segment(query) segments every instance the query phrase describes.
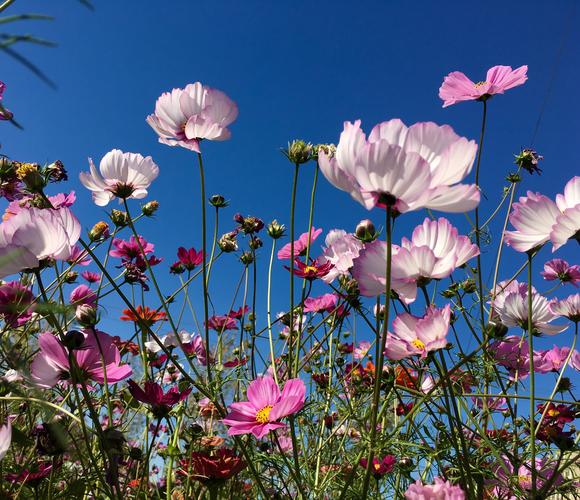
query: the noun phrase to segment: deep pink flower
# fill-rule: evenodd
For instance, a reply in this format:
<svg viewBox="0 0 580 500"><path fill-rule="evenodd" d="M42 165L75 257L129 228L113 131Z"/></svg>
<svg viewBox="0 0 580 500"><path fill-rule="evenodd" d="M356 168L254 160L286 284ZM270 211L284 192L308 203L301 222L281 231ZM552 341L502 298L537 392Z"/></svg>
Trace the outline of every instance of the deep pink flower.
<svg viewBox="0 0 580 500"><path fill-rule="evenodd" d="M517 336L508 336L500 340L494 342L488 347L497 364L501 365L508 369L510 380L521 380L525 378L529 375L530 368L529 349L529 345L526 340ZM534 366L541 364L541 353L534 351Z"/></svg>
<svg viewBox="0 0 580 500"><path fill-rule="evenodd" d="M296 258L294 262L294 275L310 281L326 276L331 270L333 268L333 264L329 262L311 261L310 265L305 263ZM289 266L284 266L287 270L291 270Z"/></svg>
<svg viewBox="0 0 580 500"><path fill-rule="evenodd" d="M105 206L116 197L123 199L143 199L147 194L147 190L152 182L159 175L159 169L150 156L144 157L137 153L127 153L114 149L106 154L101 160L98 172L91 158L89 160L90 172L81 172L79 176L81 183L92 192L93 201L99 206Z"/></svg>
<svg viewBox="0 0 580 500"><path fill-rule="evenodd" d="M439 97L444 101L443 108L462 101L477 100L486 100L496 94L502 94L507 90L523 84L527 79L527 71L528 67L524 65L514 70L509 66L495 66L489 69L486 76L486 80L475 83L468 78L464 73L457 71L451 73L446 76L439 90Z"/></svg>
<svg viewBox="0 0 580 500"><path fill-rule="evenodd" d="M214 315L208 319L207 324L209 328L214 330L220 333L226 330L237 330L238 328L236 320L228 315Z"/></svg>
<svg viewBox="0 0 580 500"><path fill-rule="evenodd" d="M206 452L192 452L188 458L180 460L180 469L177 470L178 473L190 477L207 485L213 486L220 485L225 481L239 474L247 465L244 460L231 449L226 448L222 448L212 453Z"/></svg>
<svg viewBox="0 0 580 500"><path fill-rule="evenodd" d="M154 415L159 418L166 416L176 404L186 399L191 392L191 387L181 391L176 387L173 387L165 393L159 384L151 381L145 381L143 389L136 383L132 380L128 380L129 391L134 398L139 401L150 406Z"/></svg>
<svg viewBox="0 0 580 500"><path fill-rule="evenodd" d="M576 323L580 321L580 294L578 293L561 300L553 299L549 304L549 309L554 315L567 318Z"/></svg>
<svg viewBox="0 0 580 500"><path fill-rule="evenodd" d="M246 305L244 306L239 306L241 307L237 310L231 310L228 314L229 317L235 319L239 320L245 315L249 312L250 308Z"/></svg>
<svg viewBox="0 0 580 500"><path fill-rule="evenodd" d="M81 348L72 350L80 371L81 380L75 382L82 383L91 380L103 384L106 376L107 383L114 383L129 377L133 371L129 365L121 364L121 359L119 351L113 342L112 337L102 332L84 331L84 339ZM39 336L40 351L35 357L31 365L31 377L37 386L49 388L54 386L61 380L70 380L71 374L69 355L69 349L62 344L54 334L47 332Z"/></svg>
<svg viewBox="0 0 580 500"><path fill-rule="evenodd" d="M171 146L179 146L200 153L199 144L202 139L221 141L229 139L231 134L227 126L237 119L238 109L235 103L221 91L203 85L199 82L187 85L184 89L174 89L161 95L156 102L154 114L148 116L146 121L155 131L159 136L159 142Z"/></svg>
<svg viewBox="0 0 580 500"><path fill-rule="evenodd" d="M34 296L30 288L23 286L19 281L11 281L0 286L0 315L9 327L19 327L26 323L31 317L34 310Z"/></svg>
<svg viewBox="0 0 580 500"><path fill-rule="evenodd" d="M301 234L298 240L294 241L294 257L305 256L308 248L309 236L311 244L322 233L322 229L317 229L314 227L312 227L309 234L308 232ZM278 259L283 260L289 259L292 257L291 252L291 243L288 243L279 250L277 254Z"/></svg>
<svg viewBox="0 0 580 500"><path fill-rule="evenodd" d="M1 103L6 86L4 82L0 81L0 120L11 120L13 116L12 112L11 112L5 108L4 107Z"/></svg>
<svg viewBox="0 0 580 500"><path fill-rule="evenodd" d="M570 353L570 347L559 347L554 345L552 349L537 352L540 354L540 359L538 363L534 365L534 370L540 373L559 372L563 366ZM575 349L570 358L569 365L578 370L580 370L580 353Z"/></svg>
<svg viewBox="0 0 580 500"><path fill-rule="evenodd" d="M141 236L139 236L139 242L137 242L136 238L132 235L128 241L117 238L114 239L112 244L116 248L109 252L109 256L121 258L128 261L142 257L142 253L140 247L143 249L143 253L147 255L154 252L154 245L148 242Z"/></svg>
<svg viewBox="0 0 580 500"><path fill-rule="evenodd" d="M379 479L386 474L392 472L393 469L396 462L395 456L391 455L387 455L380 459L377 457L373 457L371 467L371 471L375 478ZM365 458L360 458L359 465L365 469L367 468L368 464L368 460Z"/></svg>
<svg viewBox="0 0 580 500"><path fill-rule="evenodd" d="M450 306L446 305L442 310L432 307L428 308L426 313L422 318L406 313L399 314L392 323L393 332L388 332L385 353L390 360L398 360L415 355L425 358L428 352L442 348L447 345L446 337L448 332L451 312Z"/></svg>
<svg viewBox="0 0 580 500"><path fill-rule="evenodd" d="M353 265L353 261L359 256L360 251L363 247L363 243L353 235L343 230L333 229L326 235L325 242L326 247L323 249L323 253L318 260L323 263L330 262L334 266L326 276L322 277L322 280L327 283L331 283L335 279L340 276L347 276Z"/></svg>
<svg viewBox="0 0 580 500"><path fill-rule="evenodd" d="M552 259L544 264L544 271L540 273L544 278L544 279L549 281L558 280L564 283L570 283L577 287L577 283L580 282L580 266L576 265L571 265L566 261L562 259Z"/></svg>
<svg viewBox="0 0 580 500"><path fill-rule="evenodd" d="M404 494L406 500L465 500L465 494L459 486L453 485L448 481L444 481L442 478L436 477L433 484L425 485L419 480L409 486L409 487Z"/></svg>
<svg viewBox="0 0 580 500"><path fill-rule="evenodd" d="M87 281L89 283L96 283L100 281L101 277L102 276L98 273L87 271L85 271L81 273L81 277Z"/></svg>
<svg viewBox="0 0 580 500"><path fill-rule="evenodd" d="M304 312L321 312L325 311L330 313L335 309L338 301L338 296L333 293L329 294L325 294L318 297L309 297L304 300Z"/></svg>
<svg viewBox="0 0 580 500"><path fill-rule="evenodd" d="M71 292L69 300L71 304L77 306L85 304L86 305L95 306L97 302L97 294L86 285L82 284L83 285L79 285Z"/></svg>
<svg viewBox="0 0 580 500"><path fill-rule="evenodd" d="M179 247L177 255L180 263L184 266L186 270L190 271L194 270L197 266L203 262L203 251L197 251L193 248L187 249L183 247Z"/></svg>
<svg viewBox="0 0 580 500"><path fill-rule="evenodd" d="M20 473L10 473L5 476L6 480L12 483L25 484L30 484L34 485L39 483L44 479L50 476L54 466L48 462L39 462L32 470L27 468L23 469Z"/></svg>
<svg viewBox="0 0 580 500"><path fill-rule="evenodd" d="M88 253L77 245L72 248L71 254L67 260L67 263L71 265L88 266L92 261L92 259L88 257Z"/></svg>
<svg viewBox="0 0 580 500"><path fill-rule="evenodd" d="M247 391L248 402L233 402L230 407L230 412L222 422L229 427L228 436L252 433L258 440L273 430L287 427L286 425L278 421L282 418L300 411L304 405L306 390L304 383L299 379L291 379L286 382L282 392L272 377L268 375L256 379L249 384Z"/></svg>
<svg viewBox="0 0 580 500"><path fill-rule="evenodd" d="M183 344L183 350L185 354L190 356L195 355L197 359L201 365L206 366L208 358L207 351L205 347L204 342L201 335L197 334L192 336L189 342ZM210 359L212 363L214 360L212 356Z"/></svg>
<svg viewBox="0 0 580 500"><path fill-rule="evenodd" d="M402 121L395 119L376 125L367 139L360 127L360 119L353 123L345 122L335 156L331 158L321 150L319 154L320 169L329 182L339 189L347 192L357 201L368 209L390 205L400 213L427 208L450 212L463 212L474 209L479 203L480 194L476 185L459 184L471 170L477 148L476 143L456 135L451 127L428 122L407 127Z"/></svg>

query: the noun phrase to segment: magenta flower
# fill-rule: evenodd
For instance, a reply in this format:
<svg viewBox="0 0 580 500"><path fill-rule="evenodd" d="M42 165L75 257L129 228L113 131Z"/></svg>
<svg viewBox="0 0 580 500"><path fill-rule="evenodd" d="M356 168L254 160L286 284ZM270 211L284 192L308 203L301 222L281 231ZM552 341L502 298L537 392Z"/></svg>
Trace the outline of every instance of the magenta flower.
<svg viewBox="0 0 580 500"><path fill-rule="evenodd" d="M0 286L0 315L7 325L14 328L24 325L32 316L34 309L34 296L29 288L16 281L11 281Z"/></svg>
<svg viewBox="0 0 580 500"><path fill-rule="evenodd" d="M85 271L81 273L81 277L87 281L89 283L96 283L100 281L101 277L102 276L98 273L87 271Z"/></svg>
<svg viewBox="0 0 580 500"><path fill-rule="evenodd" d="M561 300L553 299L549 304L550 312L557 316L565 317L575 323L580 322L580 294L577 293Z"/></svg>
<svg viewBox="0 0 580 500"><path fill-rule="evenodd" d="M538 352L541 357L539 363L534 365L534 371L541 373L559 372L563 366L570 353L570 347L559 347L554 345L552 349ZM575 349L570 357L569 366L572 366L575 370L580 370L580 353Z"/></svg>
<svg viewBox="0 0 580 500"><path fill-rule="evenodd" d="M393 332L388 332L385 354L390 360L398 360L415 355L425 358L428 352L442 348L447 345L446 337L448 332L451 312L450 306L446 305L442 310L432 307L428 308L426 313L422 318L406 313L399 314L392 323Z"/></svg>
<svg viewBox="0 0 580 500"><path fill-rule="evenodd" d="M256 379L249 384L247 391L248 402L233 402L230 407L230 412L222 422L229 427L228 436L251 433L259 440L272 430L284 428L287 426L278 421L282 418L300 411L304 407L306 389L304 383L299 379L291 379L286 382L282 392L272 377L268 375Z"/></svg>
<svg viewBox="0 0 580 500"><path fill-rule="evenodd" d="M318 297L309 297L304 300L304 312L321 312L325 311L330 313L335 309L338 301L338 298L336 294L325 294Z"/></svg>
<svg viewBox="0 0 580 500"><path fill-rule="evenodd" d="M227 126L234 122L238 114L238 109L235 103L221 91L204 86L199 82L187 85L184 89L174 89L170 92L163 93L156 102L154 114L148 116L146 120L159 136L159 142L171 146L179 146L200 153L199 143L203 139L220 141L229 139L231 134Z"/></svg>
<svg viewBox="0 0 580 500"><path fill-rule="evenodd" d="M25 196L25 197L10 202L4 213L3 220L7 220L14 215L22 211L31 208L35 208L34 201L35 203L35 197L31 196ZM76 196L74 191L67 194L63 193L47 197L53 209L58 209L72 206L76 200Z"/></svg>
<svg viewBox="0 0 580 500"><path fill-rule="evenodd" d="M322 263L320 260L313 260L309 265L296 258L294 262L293 274L297 276L310 281L326 276L333 269L333 264L327 261ZM287 270L291 270L289 266L284 266Z"/></svg>
<svg viewBox="0 0 580 500"><path fill-rule="evenodd" d="M396 463L396 458L392 455L387 455L380 459L377 457L373 457L371 467L371 471L375 478L379 479L386 474L392 472ZM365 458L360 458L359 465L365 469L367 468L368 464L368 460Z"/></svg>
<svg viewBox="0 0 580 500"><path fill-rule="evenodd" d="M77 245L72 248L71 254L67 260L67 263L71 265L87 266L93 261L88 257L88 253Z"/></svg>
<svg viewBox="0 0 580 500"><path fill-rule="evenodd" d="M464 73L457 71L451 73L446 76L439 90L439 97L444 101L443 108L462 101L477 100L486 100L497 94L502 94L507 90L523 84L527 79L527 71L528 67L524 65L514 70L509 66L495 66L489 69L486 76L486 80L475 83L468 78Z"/></svg>
<svg viewBox="0 0 580 500"><path fill-rule="evenodd" d="M240 319L250 311L250 310L249 306L245 305L246 306L241 306L236 310L231 310L228 314L229 317L235 319Z"/></svg>
<svg viewBox="0 0 580 500"><path fill-rule="evenodd" d="M106 376L107 383L114 383L129 377L132 373L131 366L121 363L120 354L111 336L103 332L86 330L83 334L84 338L81 348L72 350L82 379L74 382L84 383L90 380L103 384ZM49 332L39 335L40 351L35 357L31 365L31 377L35 384L41 387L49 388L55 386L60 380L71 380L71 369L69 356L72 352L60 342L57 337Z"/></svg>
<svg viewBox="0 0 580 500"><path fill-rule="evenodd" d="M116 248L109 252L109 255L113 257L117 257L122 259L128 261L142 257L141 247L145 255L153 253L154 249L154 245L147 242L141 235L138 240L132 235L128 241L117 238L113 239L112 245Z"/></svg>
<svg viewBox="0 0 580 500"><path fill-rule="evenodd" d="M500 340L493 342L489 347L489 349L495 359L496 363L508 369L510 380L521 380L529 375L530 368L529 349L528 343L525 339L515 336L508 336ZM534 366L541 364L541 354L534 350Z"/></svg>
<svg viewBox="0 0 580 500"><path fill-rule="evenodd" d="M448 481L444 481L442 478L436 477L433 484L425 485L419 480L409 486L409 487L404 494L406 500L465 500L465 494L459 486L453 485Z"/></svg>
<svg viewBox="0 0 580 500"><path fill-rule="evenodd" d="M309 234L308 232L301 234L298 240L294 241L294 257L305 256L308 248L308 244L309 236L311 244L322 233L322 229L317 229L314 227L312 227ZM291 242L285 245L278 251L277 256L279 260L286 260L292 258L291 251Z"/></svg>
<svg viewBox="0 0 580 500"><path fill-rule="evenodd" d="M76 306L83 305L96 306L97 300L97 294L86 285L82 284L77 286L71 293L69 299L70 303Z"/></svg>
<svg viewBox="0 0 580 500"><path fill-rule="evenodd" d="M237 324L235 319L228 315L214 315L208 319L207 324L209 328L214 330L219 333L220 333L226 330L237 330L238 328Z"/></svg>
<svg viewBox="0 0 580 500"><path fill-rule="evenodd" d="M139 401L150 406L154 415L159 418L166 416L176 404L186 399L191 392L191 387L181 391L176 387L173 387L164 393L160 385L151 381L145 381L143 389L132 380L128 380L129 391L134 398Z"/></svg>
<svg viewBox="0 0 580 500"><path fill-rule="evenodd" d="M544 279L549 281L558 280L564 283L570 283L577 287L577 283L580 282L580 266L576 265L570 265L567 261L560 259L552 259L544 264L544 270L541 274L544 278Z"/></svg>
<svg viewBox="0 0 580 500"><path fill-rule="evenodd" d="M88 190L92 191L92 198L96 205L105 206L116 197L123 199L140 199L146 197L148 186L158 177L159 169L150 156L144 157L137 153L127 153L114 149L106 154L101 160L98 172L91 158L89 160L90 172L80 172L79 177L81 182Z"/></svg>
<svg viewBox="0 0 580 500"><path fill-rule="evenodd" d="M339 189L347 192L367 209L389 205L400 213L428 208L449 212L463 212L474 209L479 203L480 195L476 185L458 184L471 172L477 147L476 143L459 136L448 126L439 126L432 122L420 123L407 127L401 120L396 119L376 125L367 139L360 127L360 119L353 123L345 122L335 156L331 158L322 151L318 154L320 169L329 182Z"/></svg>
<svg viewBox="0 0 580 500"><path fill-rule="evenodd" d="M80 236L80 223L68 208L62 208L58 210L32 208L21 211L0 224L0 277L4 277L27 268L33 268L38 266L41 260L51 258L58 260L65 260L69 258L73 248Z"/></svg>
<svg viewBox="0 0 580 500"><path fill-rule="evenodd" d="M325 239L326 248L323 249L323 253L318 260L323 263L330 262L334 266L322 280L327 283L331 283L335 279L340 276L347 276L353 265L353 261L359 256L360 251L363 247L363 243L353 235L343 230L333 229L327 235Z"/></svg>
<svg viewBox="0 0 580 500"><path fill-rule="evenodd" d="M195 269L199 265L203 262L203 251L197 251L193 248L187 249L183 247L179 247L177 255L178 255L179 263L183 265L186 270L191 271Z"/></svg>

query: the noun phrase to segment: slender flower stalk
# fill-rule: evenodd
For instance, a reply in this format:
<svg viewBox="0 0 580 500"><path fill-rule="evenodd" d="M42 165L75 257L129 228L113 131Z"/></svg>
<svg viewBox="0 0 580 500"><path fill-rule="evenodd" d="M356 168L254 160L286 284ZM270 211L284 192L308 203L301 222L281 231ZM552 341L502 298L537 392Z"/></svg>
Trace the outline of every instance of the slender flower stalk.
<svg viewBox="0 0 580 500"><path fill-rule="evenodd" d="M530 382L529 381L530 391L530 395L529 402L530 406L529 413L530 437L531 470L532 494L532 498L536 498L537 486L537 471L534 465L536 462L536 452L535 433L536 429L535 414L536 410L535 405L535 382L534 359L533 338L534 340L533 307L532 266L533 255L528 251L528 322L527 327L528 333Z"/></svg>

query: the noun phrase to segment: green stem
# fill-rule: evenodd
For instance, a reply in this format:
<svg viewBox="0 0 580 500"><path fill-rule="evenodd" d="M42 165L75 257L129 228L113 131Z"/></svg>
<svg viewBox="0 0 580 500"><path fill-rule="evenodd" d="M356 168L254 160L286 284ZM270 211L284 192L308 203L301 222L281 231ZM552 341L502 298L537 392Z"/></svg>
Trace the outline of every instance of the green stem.
<svg viewBox="0 0 580 500"><path fill-rule="evenodd" d="M528 333L529 355L530 398L529 402L530 438L531 468L532 490L532 499L536 499L537 485L537 474L535 461L536 457L535 434L535 383L534 362L533 339L533 308L532 281L532 254L528 252Z"/></svg>

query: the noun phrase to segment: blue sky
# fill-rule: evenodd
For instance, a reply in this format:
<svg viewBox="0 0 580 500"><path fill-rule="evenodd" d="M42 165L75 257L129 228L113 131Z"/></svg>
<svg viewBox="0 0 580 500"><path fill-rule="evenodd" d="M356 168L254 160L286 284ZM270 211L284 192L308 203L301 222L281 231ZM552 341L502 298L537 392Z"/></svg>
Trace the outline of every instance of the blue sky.
<svg viewBox="0 0 580 500"><path fill-rule="evenodd" d="M30 32L59 43L57 48L18 47L58 85L55 91L0 52L0 77L7 85L5 104L25 128L24 132L2 123L0 137L3 153L15 159L40 162L62 159L72 179L67 188L78 191L76 212L86 228L105 216L78 182L78 172L87 168L87 156L98 160L113 147L153 156L162 171L149 193L162 204L156 221L143 224L142 231L170 265L178 245L200 247L197 165L190 152L161 145L145 120L160 93L197 80L222 90L238 103L240 112L231 141L204 145L208 193L222 193L231 201L222 226L227 231L235 211L288 223L292 168L279 151L290 139L301 138L314 142L337 142L344 121L361 118L367 131L377 122L397 117L410 124L421 120L449 124L461 135L478 139L482 105L470 101L443 110L437 91L445 74L460 69L477 82L491 65L529 65L529 82L489 102L489 124L482 166L483 214L495 208L505 175L514 169L512 155L530 144L540 114L540 125L533 145L545 156L543 176L525 176L519 192L532 188L553 197L578 170L577 146L580 135L580 102L578 98L580 29L572 17L574 1L486 2L467 9L464 2L371 2L321 1L317 2L199 1L149 2L97 0L92 12L75 2L16 2L11 12L41 12L55 15L54 22L28 22L10 26L12 32ZM315 220L316 227L353 229L359 220L370 216L380 226L384 214L367 211L321 178ZM299 218L305 226L313 168L306 165L301 173ZM214 282L231 287L240 267L230 255ZM282 268L275 273L278 289L274 310L285 308L287 274ZM425 213L413 213L397 225L396 241L424 219ZM523 257L506 249L508 270L522 262ZM557 256L574 260L578 247L569 243ZM465 220L457 215L450 220L465 231ZM485 255L494 249L500 235L496 233ZM165 276L161 282L169 289L175 281ZM549 339L539 342L544 349L552 346ZM261 256L267 260L269 240ZM562 50L563 34L569 31Z"/></svg>

